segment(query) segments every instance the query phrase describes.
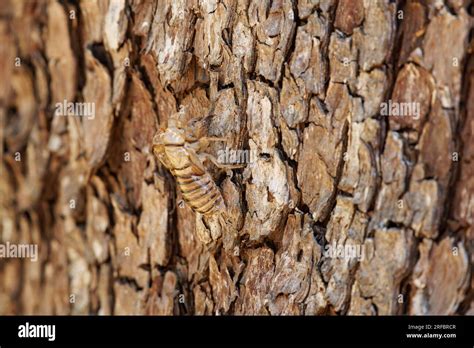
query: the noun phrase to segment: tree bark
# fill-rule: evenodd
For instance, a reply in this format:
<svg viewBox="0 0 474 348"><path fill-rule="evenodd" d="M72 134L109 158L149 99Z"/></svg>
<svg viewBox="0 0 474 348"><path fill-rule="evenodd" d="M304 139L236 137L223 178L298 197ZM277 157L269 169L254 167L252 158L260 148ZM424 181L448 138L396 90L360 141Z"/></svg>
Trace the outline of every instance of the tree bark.
<svg viewBox="0 0 474 348"><path fill-rule="evenodd" d="M309 315L474 314L472 269L474 241L474 116L473 1L295 0L150 1L140 0L54 1L0 0L0 133L1 173L0 184L1 244L38 244L38 260L9 257L0 259L0 314L118 314L182 315L220 314ZM187 119L212 116L205 133L228 140L211 144L208 152L216 157L234 152L249 155L245 169L221 170L207 163L206 167L223 194L232 228L215 231L183 201L173 176L152 156L152 137L181 107ZM95 115L59 115L58 109L60 103L93 106ZM418 111L401 117L393 107L413 102Z"/></svg>

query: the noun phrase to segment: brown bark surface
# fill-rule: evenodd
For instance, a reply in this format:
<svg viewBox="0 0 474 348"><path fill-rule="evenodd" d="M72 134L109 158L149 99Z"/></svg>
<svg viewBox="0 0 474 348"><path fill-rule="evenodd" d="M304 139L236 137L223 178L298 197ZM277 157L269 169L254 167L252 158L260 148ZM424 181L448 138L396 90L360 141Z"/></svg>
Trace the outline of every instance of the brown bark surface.
<svg viewBox="0 0 474 348"><path fill-rule="evenodd" d="M17 258L0 258L0 314L265 314L346 315L427 314L474 314L472 269L474 242L474 106L473 1L303 0L164 0L156 1L134 0L37 1L0 0L0 242L38 244L38 262ZM249 151L255 157L242 169L224 170L205 164L224 197L234 229L214 231L182 201L173 176L152 156L152 137L181 107L188 119L213 115L205 133L227 139L227 143L213 143L207 151L217 157L224 148ZM95 118L56 115L57 102L88 102L95 106ZM380 105L389 101L396 103L417 102L420 117L383 116ZM332 257L324 252L331 246L360 246L363 258Z"/></svg>

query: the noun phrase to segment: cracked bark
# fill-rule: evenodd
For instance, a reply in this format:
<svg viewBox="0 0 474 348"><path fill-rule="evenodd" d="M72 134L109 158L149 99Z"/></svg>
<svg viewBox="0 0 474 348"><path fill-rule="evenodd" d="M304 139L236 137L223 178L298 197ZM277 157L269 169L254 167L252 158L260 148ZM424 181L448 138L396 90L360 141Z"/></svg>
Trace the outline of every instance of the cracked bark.
<svg viewBox="0 0 474 348"><path fill-rule="evenodd" d="M474 241L474 71L471 0L425 1L302 0L142 1L2 1L0 8L0 152L2 156L0 185L1 243L38 243L39 262L22 259L0 259L0 314L331 314L474 314L472 270ZM189 118L214 114L206 133L228 138L227 148L249 150L257 155L245 168L226 173L209 165L208 169L223 193L236 234L214 235L181 200L172 176L151 156L152 135L183 105ZM62 101L95 103L96 118L55 117L55 104ZM419 102L419 117L382 117L381 102ZM362 247L362 259L330 257L325 252L330 245ZM209 153L216 155L226 144L212 144Z"/></svg>

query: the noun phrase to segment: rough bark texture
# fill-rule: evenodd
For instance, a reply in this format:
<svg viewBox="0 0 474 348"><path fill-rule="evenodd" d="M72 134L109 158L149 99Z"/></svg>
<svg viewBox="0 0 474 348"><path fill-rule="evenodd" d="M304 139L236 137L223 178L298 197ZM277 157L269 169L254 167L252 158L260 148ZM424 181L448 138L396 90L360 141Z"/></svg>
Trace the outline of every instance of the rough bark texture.
<svg viewBox="0 0 474 348"><path fill-rule="evenodd" d="M36 1L0 0L0 151L2 155L0 186L1 242L39 244L39 260L0 259L0 314L315 314L474 314L472 270L474 242L474 66L472 33L473 5L471 1L295 0L160 0ZM222 191L236 234L213 235L191 209L182 203L173 177L151 154L152 137L182 105L188 118L214 115L206 133L228 138L228 148L250 150L258 156L243 169L228 171L207 167ZM95 103L95 119L55 116L55 104L62 101ZM381 102L419 102L420 117L382 117ZM324 253L329 245L356 245L364 249L364 259L330 257ZM226 145L216 142L208 151L214 155Z"/></svg>

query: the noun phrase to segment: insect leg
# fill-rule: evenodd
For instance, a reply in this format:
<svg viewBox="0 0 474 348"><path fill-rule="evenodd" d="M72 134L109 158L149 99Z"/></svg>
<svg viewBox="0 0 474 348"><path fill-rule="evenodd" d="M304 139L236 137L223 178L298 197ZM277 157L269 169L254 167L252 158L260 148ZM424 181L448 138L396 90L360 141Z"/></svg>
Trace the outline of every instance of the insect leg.
<svg viewBox="0 0 474 348"><path fill-rule="evenodd" d="M245 164L224 164L219 162L215 157L210 154L206 153L200 153L199 156L201 160L201 161L210 160L216 167L224 169L235 169L244 168L245 166Z"/></svg>
<svg viewBox="0 0 474 348"><path fill-rule="evenodd" d="M156 156L160 161L167 169L171 169L172 168L172 164L171 164L166 156L165 151L165 147L163 144L159 143L153 145L153 151Z"/></svg>
<svg viewBox="0 0 474 348"><path fill-rule="evenodd" d="M200 141L202 140L210 142L208 141L220 141L227 142L228 139L224 137L204 137L200 139Z"/></svg>
<svg viewBox="0 0 474 348"><path fill-rule="evenodd" d="M197 152L199 152L203 151L208 148L209 144L211 141L216 142L222 141L223 142L227 142L228 139L223 137L203 137L199 139L197 143L197 149L196 147Z"/></svg>

